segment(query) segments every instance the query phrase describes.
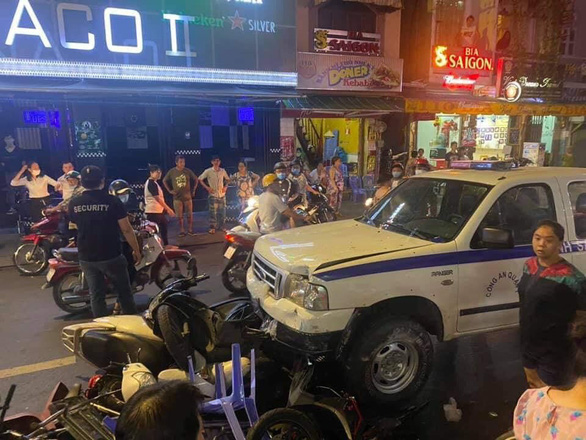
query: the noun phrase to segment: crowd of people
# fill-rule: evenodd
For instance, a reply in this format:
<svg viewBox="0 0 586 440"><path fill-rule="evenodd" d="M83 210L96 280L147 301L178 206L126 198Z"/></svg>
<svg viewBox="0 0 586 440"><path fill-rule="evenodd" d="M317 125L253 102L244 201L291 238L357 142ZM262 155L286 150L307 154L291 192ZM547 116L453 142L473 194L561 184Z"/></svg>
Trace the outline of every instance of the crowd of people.
<svg viewBox="0 0 586 440"><path fill-rule="evenodd" d="M520 306L521 357L529 389L519 399L514 415L514 438L523 440L540 439L581 439L586 431L586 277L560 254L565 234L563 226L551 220L543 220L533 234L532 244L535 256L526 262L518 287ZM33 218L39 218L49 202L48 185L63 193L63 201L49 210L67 212L70 227L76 227L80 264L89 286L93 316L98 317L107 315L105 278L109 279L118 296L121 311L126 314L136 314L128 267L141 261L141 251L127 214L124 197L130 190L127 184L120 187L120 191L104 191L105 177L100 167L88 166L78 173L71 162L63 163L63 174L57 181L43 174L38 163L33 162L21 169L11 182L12 186L23 186L28 188ZM173 208L167 205L161 185L162 169L156 165L151 165L144 189L146 215L148 219L158 224L164 244L168 244L167 220L165 214L179 217L180 235L193 234L193 199L199 184L208 192L210 233L224 229L227 185L236 184L239 203L244 209L260 181L264 190L259 199L259 215L262 233L272 233L287 227L283 219L291 220L291 226L304 219L291 208L294 203L307 204L307 194L317 192L315 185L321 185L325 190L332 208L339 212L345 187L341 160L335 156L329 169L321 165L306 175L302 163L295 161L289 166L282 162L275 164L273 172L262 177L248 170L246 163L240 162L236 173L230 176L221 166L220 157L213 156L210 167L199 176L185 166L185 157L177 156L174 167L163 177L163 187L173 196ZM143 404L148 401L154 404L165 394L191 396L197 391L184 384L171 383L137 393L125 408L118 427L117 438L148 438L137 435L151 423L142 419ZM377 202L411 175L432 169L420 150L404 167L399 163L393 164L390 176L383 176L374 197ZM195 405L180 416L174 427L190 434L174 438L195 438L201 424ZM463 157L453 143L448 161ZM123 243L128 247L131 257L124 256Z"/></svg>

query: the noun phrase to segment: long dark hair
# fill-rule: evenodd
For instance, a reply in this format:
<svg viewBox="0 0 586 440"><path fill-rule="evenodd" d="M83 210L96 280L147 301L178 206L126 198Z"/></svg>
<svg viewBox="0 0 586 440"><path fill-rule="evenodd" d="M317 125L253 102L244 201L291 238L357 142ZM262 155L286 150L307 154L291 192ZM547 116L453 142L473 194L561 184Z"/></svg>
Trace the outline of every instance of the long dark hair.
<svg viewBox="0 0 586 440"><path fill-rule="evenodd" d="M38 177L42 177L46 174L43 173L43 171L38 162L33 160L27 164L27 173L26 177L28 181L32 181L33 179L33 177L30 171L30 167L35 163L40 166L39 167L41 171L41 172Z"/></svg>

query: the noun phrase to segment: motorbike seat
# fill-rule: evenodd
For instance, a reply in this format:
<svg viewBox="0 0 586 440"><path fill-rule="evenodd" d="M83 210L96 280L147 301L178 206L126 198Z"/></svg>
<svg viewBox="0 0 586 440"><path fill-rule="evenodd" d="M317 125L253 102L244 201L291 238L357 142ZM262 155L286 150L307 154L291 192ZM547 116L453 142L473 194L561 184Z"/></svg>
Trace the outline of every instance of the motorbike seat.
<svg viewBox="0 0 586 440"><path fill-rule="evenodd" d="M109 366L112 362L124 365L128 362L128 355L134 361L142 362L155 376L173 364L173 360L166 348L164 342L145 338L131 334L113 331L103 330L90 330L84 334L81 340L81 349L84 358L99 368L103 369Z"/></svg>
<svg viewBox="0 0 586 440"><path fill-rule="evenodd" d="M58 251L64 261L73 262L78 262L79 258L78 249L77 247L72 247L70 248L60 248Z"/></svg>

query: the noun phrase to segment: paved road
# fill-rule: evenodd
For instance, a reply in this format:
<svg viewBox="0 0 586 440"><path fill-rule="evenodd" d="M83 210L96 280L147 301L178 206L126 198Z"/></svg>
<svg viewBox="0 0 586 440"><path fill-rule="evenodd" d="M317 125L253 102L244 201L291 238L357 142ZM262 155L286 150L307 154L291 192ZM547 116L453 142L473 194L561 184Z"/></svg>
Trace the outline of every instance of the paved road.
<svg viewBox="0 0 586 440"><path fill-rule="evenodd" d="M518 335L515 329L462 338L436 346L436 368L426 388L419 398L419 402L429 402L423 411L413 419L406 422L405 429L398 438L405 439L494 439L511 425L511 413L524 385L518 350ZM64 325L88 320L90 316L70 317L54 305L50 291L39 289L44 279L19 276L15 269L1 269L0 274L0 396L4 396L10 384L17 384L16 396L9 414L24 411L39 412L56 382L61 381L69 385L87 380L95 370L85 363L72 364L71 353L61 346L60 331ZM197 255L199 269L213 277L200 287L207 292L204 297L211 302L228 297L218 277L222 266L221 245L215 244L190 249ZM442 406L450 396L455 397L463 411L463 420L455 425L445 422ZM151 288L138 296L136 301L144 307L149 296L156 292ZM379 409L381 415L391 415L391 409Z"/></svg>

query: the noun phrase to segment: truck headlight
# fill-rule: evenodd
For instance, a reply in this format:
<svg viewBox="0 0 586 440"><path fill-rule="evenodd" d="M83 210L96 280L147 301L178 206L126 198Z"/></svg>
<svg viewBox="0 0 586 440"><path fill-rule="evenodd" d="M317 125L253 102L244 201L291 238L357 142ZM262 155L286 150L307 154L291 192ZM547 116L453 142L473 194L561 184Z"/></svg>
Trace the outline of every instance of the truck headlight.
<svg viewBox="0 0 586 440"><path fill-rule="evenodd" d="M310 283L306 277L298 275L289 275L285 296L295 303L307 309L319 311L328 310L329 306L327 289L324 287Z"/></svg>

